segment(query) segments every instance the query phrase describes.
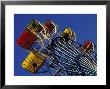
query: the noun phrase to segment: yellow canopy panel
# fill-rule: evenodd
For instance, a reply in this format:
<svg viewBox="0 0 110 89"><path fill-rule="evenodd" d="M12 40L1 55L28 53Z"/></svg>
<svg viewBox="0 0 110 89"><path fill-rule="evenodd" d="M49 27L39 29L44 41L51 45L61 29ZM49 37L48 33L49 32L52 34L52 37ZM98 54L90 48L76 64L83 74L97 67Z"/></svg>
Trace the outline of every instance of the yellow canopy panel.
<svg viewBox="0 0 110 89"><path fill-rule="evenodd" d="M24 61L22 63L22 67L28 71L33 72L31 73L36 73L38 70L43 64L46 59L46 58L39 53L37 52L33 52L31 51Z"/></svg>

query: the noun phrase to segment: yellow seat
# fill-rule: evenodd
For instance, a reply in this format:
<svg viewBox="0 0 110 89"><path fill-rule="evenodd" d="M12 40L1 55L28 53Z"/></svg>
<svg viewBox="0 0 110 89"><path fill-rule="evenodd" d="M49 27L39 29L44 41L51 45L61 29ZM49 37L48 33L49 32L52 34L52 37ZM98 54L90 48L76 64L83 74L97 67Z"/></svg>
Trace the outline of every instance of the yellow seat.
<svg viewBox="0 0 110 89"><path fill-rule="evenodd" d="M46 59L47 58L43 56L42 57L40 53L31 51L24 61L23 61L21 66L28 71L34 73L36 73L38 70L43 64Z"/></svg>
<svg viewBox="0 0 110 89"><path fill-rule="evenodd" d="M76 37L76 34L69 28L65 28L63 34L62 32L61 37L65 38L74 39L75 41Z"/></svg>

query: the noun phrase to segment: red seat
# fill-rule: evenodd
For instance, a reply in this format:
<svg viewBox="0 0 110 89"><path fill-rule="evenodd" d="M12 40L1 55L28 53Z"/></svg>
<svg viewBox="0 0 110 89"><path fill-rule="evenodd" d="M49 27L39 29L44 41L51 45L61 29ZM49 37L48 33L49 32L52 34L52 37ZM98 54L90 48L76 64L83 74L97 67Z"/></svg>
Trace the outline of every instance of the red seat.
<svg viewBox="0 0 110 89"><path fill-rule="evenodd" d="M92 42L90 41L85 41L83 47L83 48L87 54L90 50L94 50L94 46Z"/></svg>
<svg viewBox="0 0 110 89"><path fill-rule="evenodd" d="M44 26L49 34L52 34L55 29L55 27L53 23L49 20L47 20L44 25Z"/></svg>
<svg viewBox="0 0 110 89"><path fill-rule="evenodd" d="M28 50L34 43L37 39L37 36L33 33L29 31L24 31L21 35L17 40L16 43L22 47Z"/></svg>

